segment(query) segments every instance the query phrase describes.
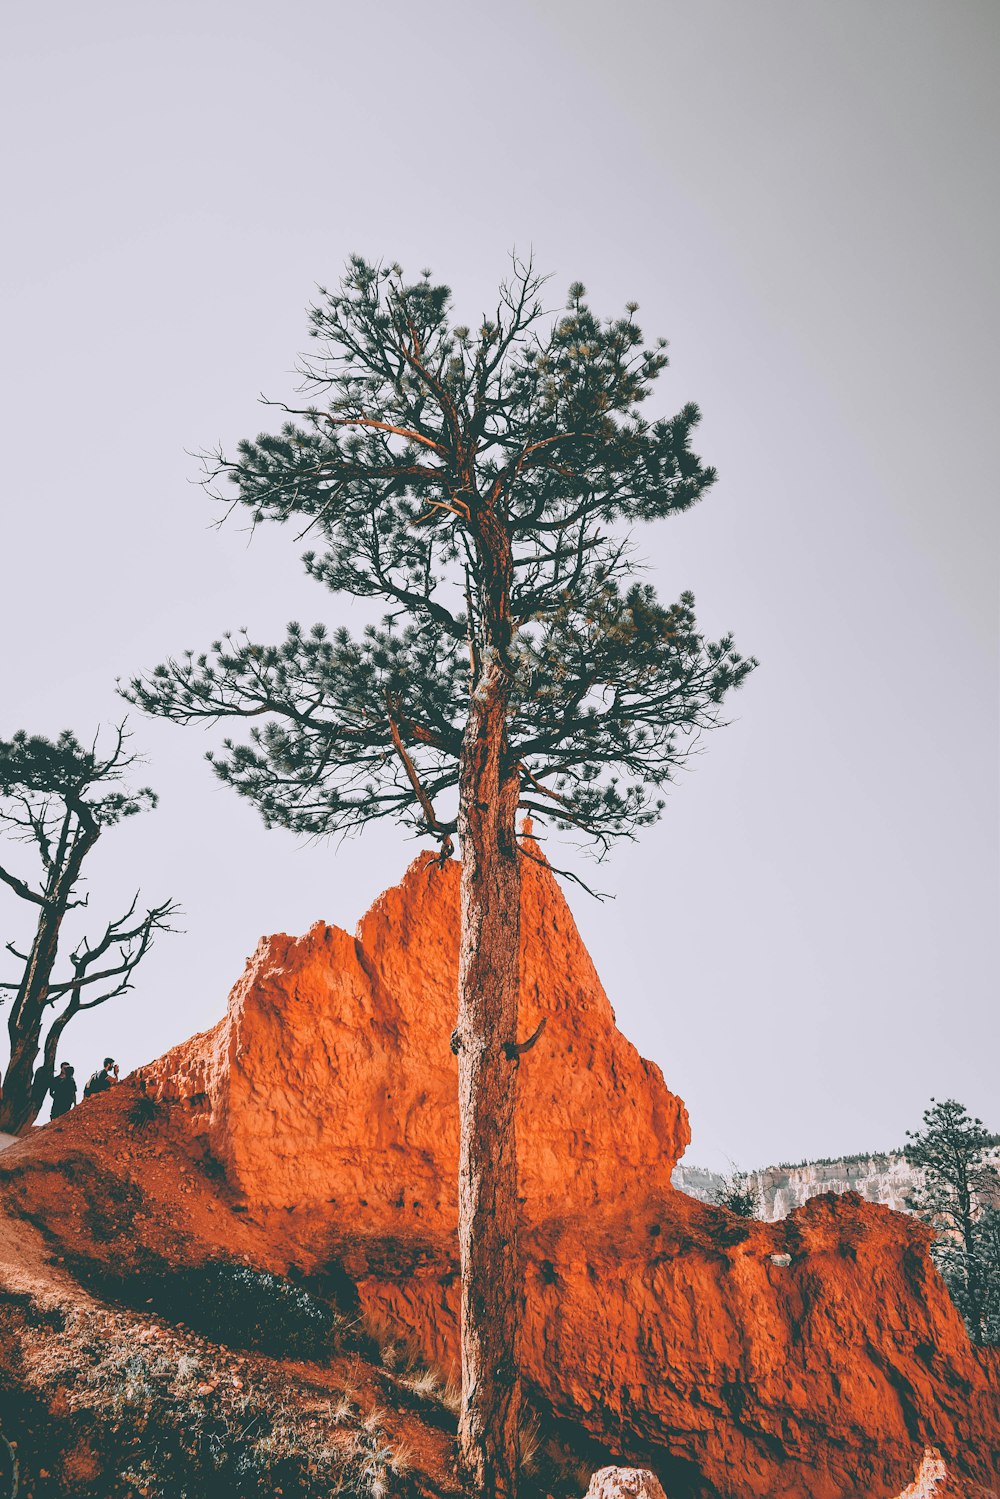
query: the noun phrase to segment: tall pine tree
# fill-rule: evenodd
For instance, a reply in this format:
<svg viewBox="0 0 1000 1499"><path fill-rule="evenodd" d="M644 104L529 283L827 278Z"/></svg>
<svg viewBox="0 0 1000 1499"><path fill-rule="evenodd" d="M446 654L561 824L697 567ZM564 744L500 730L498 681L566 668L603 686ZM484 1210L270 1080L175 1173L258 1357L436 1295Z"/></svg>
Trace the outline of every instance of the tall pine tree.
<svg viewBox="0 0 1000 1499"><path fill-rule="evenodd" d="M1000 1175L994 1158L996 1139L957 1099L933 1100L923 1116L923 1129L907 1132L906 1160L922 1170L922 1184L910 1194L910 1207L934 1227L936 1236L931 1253L976 1344L991 1339L998 1293L996 1278L1000 1261L996 1255L997 1229L993 1214L1000 1205Z"/></svg>
<svg viewBox="0 0 1000 1499"><path fill-rule="evenodd" d="M210 488L259 522L292 522L314 547L303 558L308 573L332 592L385 601L389 613L361 633L292 624L280 645L260 644L244 633L160 666L125 691L143 709L183 723L224 718L261 720L214 758L217 773L258 807L266 822L306 834L338 834L388 816L429 832L448 856L457 832L462 859L460 972L456 1029L461 1127L459 1196L463 1382L460 1442L470 1481L490 1499L515 1493L520 1385L515 1122L520 888L517 812L607 845L655 821L663 807L662 792L702 731L719 722L721 702L753 669L728 636L710 643L698 632L690 594L663 606L650 585L637 581L633 547L621 527L682 512L699 500L716 478L688 446L700 413L688 404L674 418L646 421L640 410L667 361L664 340L647 347L630 305L623 316L600 321L574 284L565 312L550 319L538 298L543 279L517 259L495 309L476 329L451 325L449 288L354 256L337 291L322 291L310 314L315 350L302 361L304 404L284 407L281 429L208 459Z"/></svg>

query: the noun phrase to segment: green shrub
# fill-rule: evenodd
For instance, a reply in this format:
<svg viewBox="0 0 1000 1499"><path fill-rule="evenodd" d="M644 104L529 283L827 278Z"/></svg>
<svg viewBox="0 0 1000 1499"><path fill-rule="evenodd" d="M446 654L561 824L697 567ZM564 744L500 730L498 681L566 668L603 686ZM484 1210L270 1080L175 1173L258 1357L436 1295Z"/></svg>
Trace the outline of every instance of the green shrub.
<svg viewBox="0 0 1000 1499"><path fill-rule="evenodd" d="M276 1357L321 1358L329 1355L334 1345L335 1315L333 1309L300 1286L278 1275L237 1263L221 1261L170 1276L159 1309L166 1315L189 1324L214 1341L241 1348L258 1350Z"/></svg>

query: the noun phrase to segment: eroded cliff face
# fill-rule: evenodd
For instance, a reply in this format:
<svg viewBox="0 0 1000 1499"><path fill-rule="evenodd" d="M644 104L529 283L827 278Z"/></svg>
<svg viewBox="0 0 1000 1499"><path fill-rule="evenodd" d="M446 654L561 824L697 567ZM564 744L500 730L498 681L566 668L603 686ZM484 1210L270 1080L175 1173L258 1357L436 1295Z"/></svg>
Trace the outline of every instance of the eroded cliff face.
<svg viewBox="0 0 1000 1499"><path fill-rule="evenodd" d="M529 1390L537 1405L590 1435L614 1460L653 1466L673 1499L888 1499L910 1481L926 1446L939 1446L962 1472L991 1483L1000 1466L999 1389L981 1364L912 1224L856 1198L816 1199L781 1228L741 1221L675 1195L624 1215L604 1214L529 1227L524 1238L527 1271L524 1351ZM417 1334L428 1355L447 1366L457 1352L459 1290L455 1267L432 1255L399 1280L348 1258L365 1302Z"/></svg>
<svg viewBox="0 0 1000 1499"><path fill-rule="evenodd" d="M399 1231L404 1225L451 1232L456 1220L458 1152L457 1067L449 1042L456 1018L460 866L424 855L413 863L400 884L386 892L359 923L356 936L319 922L303 938L264 938L231 995L227 1015L215 1029L176 1049L147 1071L147 1080L160 1094L194 1099L213 1151L250 1204L261 1207L319 1211L324 1221L340 1207L365 1231ZM545 1017L545 1035L518 1067L521 1189L531 1221L576 1213L669 1190L671 1170L691 1137L685 1107L615 1026L614 1014L561 892L547 868L524 861L521 931L521 1028L527 1037Z"/></svg>
<svg viewBox="0 0 1000 1499"><path fill-rule="evenodd" d="M613 1013L554 879L545 867L526 864L522 934L522 1036L546 1018L545 1034L519 1066L519 1139L526 1267L525 1373L539 1408L591 1438L610 1459L654 1466L672 1499L888 1499L910 1482L927 1446L935 1446L968 1477L989 1484L1000 1466L997 1383L975 1352L928 1257L924 1226L851 1195L816 1199L781 1224L748 1223L672 1190L671 1171L689 1136L684 1106L616 1028ZM294 1240L296 1264L344 1276L367 1309L385 1314L446 1369L457 1362L459 1292L456 1257L457 1085L449 1038L454 1023L458 942L458 868L423 857L370 910L353 937L321 923L300 940L282 936L263 941L234 990L224 1021L148 1069L147 1085L185 1111L241 1196L247 1220Z"/></svg>

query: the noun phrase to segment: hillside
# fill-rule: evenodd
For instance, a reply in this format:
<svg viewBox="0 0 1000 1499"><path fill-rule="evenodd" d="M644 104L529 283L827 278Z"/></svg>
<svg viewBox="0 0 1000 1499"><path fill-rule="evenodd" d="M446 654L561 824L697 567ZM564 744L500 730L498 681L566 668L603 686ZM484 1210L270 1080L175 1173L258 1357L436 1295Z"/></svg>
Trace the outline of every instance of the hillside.
<svg viewBox="0 0 1000 1499"><path fill-rule="evenodd" d="M450 1037L457 956L457 867L422 858L365 916L355 937L321 923L302 938L266 938L246 969L219 1024L124 1083L0 1153L0 1424L20 1459L22 1499L233 1496L261 1492L320 1497L342 1482L358 1495L452 1494L458 1288L453 1209L457 1123ZM546 1015L545 1038L519 1067L526 1312L525 1371L539 1449L526 1494L579 1497L590 1470L609 1460L653 1467L671 1499L889 1499L910 1484L930 1448L943 1454L951 1494L985 1494L1000 1465L997 1362L975 1352L928 1258L923 1225L852 1195L814 1199L779 1223L745 1222L672 1189L669 1177L688 1137L685 1107L621 1033L556 881L537 865L525 877L522 964L523 1027Z"/></svg>

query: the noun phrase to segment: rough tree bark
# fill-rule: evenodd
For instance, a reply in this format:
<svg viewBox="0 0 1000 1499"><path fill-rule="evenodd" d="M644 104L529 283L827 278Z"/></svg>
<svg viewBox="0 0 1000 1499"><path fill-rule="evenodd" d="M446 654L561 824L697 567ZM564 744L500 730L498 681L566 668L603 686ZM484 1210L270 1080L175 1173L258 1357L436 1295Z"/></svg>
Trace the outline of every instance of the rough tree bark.
<svg viewBox="0 0 1000 1499"><path fill-rule="evenodd" d="M458 827L461 850L461 928L457 1040L460 1114L459 1237L462 1284L462 1354L463 1400L459 1424L460 1453L468 1480L481 1499L515 1499L519 1469L521 1276L517 1246L518 1182L515 1120L517 1088L516 1038L520 981L520 870L515 823L520 791L519 772L510 754L507 726L511 686L510 647L512 636L510 593L513 569L509 534L494 493L491 503L473 511L481 587L478 641L470 612L471 694L460 759ZM466 492L474 488L470 471Z"/></svg>
<svg viewBox="0 0 1000 1499"><path fill-rule="evenodd" d="M516 1044L519 986L520 871L516 835L519 778L506 767L507 680L505 667L488 653L474 694L465 737L460 789L459 828L462 855L458 1041L460 1130L459 1236L462 1277L462 1349L464 1398L459 1430L460 1448L469 1479L484 1499L508 1499L516 1493L520 1402L519 1358L521 1283L517 1244L518 1188L515 1118L517 1067L511 1048Z"/></svg>
<svg viewBox="0 0 1000 1499"><path fill-rule="evenodd" d="M978 1346L984 1342L983 1329L983 1294L977 1262L975 1224L973 1205L973 1189L964 1173L959 1189L959 1212L961 1223L961 1235L965 1254L966 1294L968 1306L967 1321L970 1325L971 1341Z"/></svg>

